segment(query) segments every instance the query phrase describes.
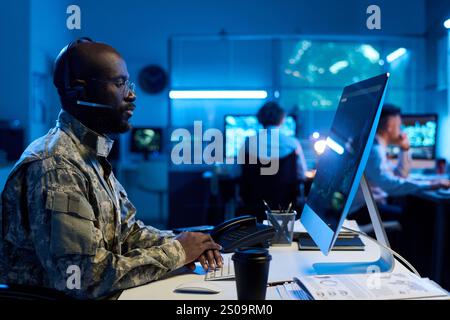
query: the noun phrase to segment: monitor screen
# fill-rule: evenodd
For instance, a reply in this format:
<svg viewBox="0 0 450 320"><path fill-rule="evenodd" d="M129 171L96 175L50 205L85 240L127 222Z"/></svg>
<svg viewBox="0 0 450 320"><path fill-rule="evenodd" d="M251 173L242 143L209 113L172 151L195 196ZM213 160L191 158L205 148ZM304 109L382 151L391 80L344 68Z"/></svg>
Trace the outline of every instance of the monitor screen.
<svg viewBox="0 0 450 320"><path fill-rule="evenodd" d="M156 153L160 153L162 148L162 130L159 128L133 128L131 135L131 152Z"/></svg>
<svg viewBox="0 0 450 320"><path fill-rule="evenodd" d="M406 133L409 139L411 147L411 154L413 159L433 160L435 159L435 155L437 132L437 123L438 119L436 114L426 114L422 115L418 114L416 115L402 115L402 131ZM388 146L388 156L391 158L396 158L401 149L397 146Z"/></svg>
<svg viewBox="0 0 450 320"><path fill-rule="evenodd" d="M259 129L263 128L255 115L225 115L225 153L226 157L234 157L238 155L239 151L247 137L256 135ZM294 116L286 116L285 121L279 131L289 136L296 136L296 120Z"/></svg>
<svg viewBox="0 0 450 320"><path fill-rule="evenodd" d="M372 145L380 115L388 74L385 74L345 87L328 136L326 140L326 148L324 152L318 159L316 174L304 209L302 213L301 220L311 236L324 254L328 253L332 246L349 209L357 190Z"/></svg>

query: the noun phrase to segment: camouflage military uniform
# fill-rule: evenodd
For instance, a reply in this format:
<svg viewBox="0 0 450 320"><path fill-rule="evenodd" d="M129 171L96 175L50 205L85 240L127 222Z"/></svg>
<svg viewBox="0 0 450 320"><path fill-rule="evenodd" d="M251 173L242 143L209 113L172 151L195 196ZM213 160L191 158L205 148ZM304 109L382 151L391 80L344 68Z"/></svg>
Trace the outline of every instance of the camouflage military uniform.
<svg viewBox="0 0 450 320"><path fill-rule="evenodd" d="M18 283L55 288L77 298L95 298L152 281L168 272L184 265L186 256L180 242L174 239L171 232L165 233L154 228L145 226L134 218L136 209L128 199L125 191L111 171L111 167L106 158L112 146L113 141L88 129L68 113L62 110L55 128L51 129L48 134L32 143L25 151L10 174L2 194L2 211L0 215L0 283ZM67 287L68 278L72 275L70 265L80 269L80 288Z"/></svg>

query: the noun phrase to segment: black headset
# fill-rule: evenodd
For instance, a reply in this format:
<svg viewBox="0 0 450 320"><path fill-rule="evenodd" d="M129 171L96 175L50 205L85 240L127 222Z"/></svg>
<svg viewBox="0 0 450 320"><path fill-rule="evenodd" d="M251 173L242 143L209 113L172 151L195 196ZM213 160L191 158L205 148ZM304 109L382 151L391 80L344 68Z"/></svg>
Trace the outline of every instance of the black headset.
<svg viewBox="0 0 450 320"><path fill-rule="evenodd" d="M96 43L91 38L85 37L81 37L71 42L66 46L62 49L55 61L55 68L53 81L55 86L56 86L60 95L64 100L74 102L78 100L82 100L85 95L85 87L81 85L71 86L71 72L70 68L71 50L81 43Z"/></svg>

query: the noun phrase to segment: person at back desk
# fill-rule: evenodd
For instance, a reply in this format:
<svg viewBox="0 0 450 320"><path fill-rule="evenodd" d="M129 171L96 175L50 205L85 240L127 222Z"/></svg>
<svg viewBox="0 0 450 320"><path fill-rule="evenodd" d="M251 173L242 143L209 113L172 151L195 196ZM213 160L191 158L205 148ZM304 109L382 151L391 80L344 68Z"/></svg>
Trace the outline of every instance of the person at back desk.
<svg viewBox="0 0 450 320"><path fill-rule="evenodd" d="M382 110L376 135L365 170L365 174L375 199L379 202L380 214L386 218L392 217L392 215L401 214L400 208L393 207L386 204L386 197L397 197L415 193L422 190L445 188L450 188L450 181L446 180L418 181L408 178L412 164L412 160L410 152L410 143L406 134L401 132L401 116L400 109L390 104L385 104ZM366 210L363 196L361 190L359 190L350 211L350 217L360 220L367 220L369 218ZM387 145L395 145L399 146L401 151L398 156L398 162L396 166L387 159Z"/></svg>
<svg viewBox="0 0 450 320"><path fill-rule="evenodd" d="M263 175L258 168L256 171L250 168L252 163L251 159L256 160L262 163L261 158L265 154L258 149L264 141L258 141L258 145L251 143L247 138L238 155L243 159L247 160L242 169L240 194L243 204L243 210L247 213L255 214L259 220L265 219L264 210L263 199L268 202L270 206L277 210L280 205L286 209L290 202L295 207L299 186L298 182L305 179L305 174L307 170L306 163L302 147L296 138L288 136L279 130L285 120L286 114L284 110L275 102L266 102L257 113L258 120L265 130L267 129L266 153L271 162L276 157L279 164L276 171L267 175ZM279 140L275 139L272 141L274 130L278 130Z"/></svg>
<svg viewBox="0 0 450 320"><path fill-rule="evenodd" d="M265 130L266 128L268 133L267 142L267 150L269 154L272 147L277 148L279 159L284 158L290 154L295 153L297 157L296 175L299 180L304 180L307 169L306 162L300 142L294 137L288 136L280 130L279 133L279 138L278 145L274 146L271 145L272 140L270 137L272 130L279 130L285 121L286 115L285 111L280 107L278 103L271 101L269 101L260 108L256 117ZM240 150L240 155L247 153L251 156L258 158L258 150L248 143L248 139L247 138L243 146Z"/></svg>

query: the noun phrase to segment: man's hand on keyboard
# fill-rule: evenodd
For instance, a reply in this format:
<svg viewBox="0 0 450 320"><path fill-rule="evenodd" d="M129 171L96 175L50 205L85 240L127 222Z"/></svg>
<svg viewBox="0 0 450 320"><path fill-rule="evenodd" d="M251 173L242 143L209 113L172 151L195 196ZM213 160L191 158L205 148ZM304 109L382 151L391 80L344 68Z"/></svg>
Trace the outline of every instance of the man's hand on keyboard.
<svg viewBox="0 0 450 320"><path fill-rule="evenodd" d="M179 241L184 249L186 254L185 264L192 269L192 263L195 261L199 261L202 266L205 270L210 266L215 268L216 265L222 265L222 258L219 252L221 248L220 244L215 243L211 236L202 233L192 232L183 232L174 238Z"/></svg>
<svg viewBox="0 0 450 320"><path fill-rule="evenodd" d="M223 259L219 251L217 250L207 250L197 259L205 270L211 269L215 269L217 267L215 266L222 267L223 265Z"/></svg>
<svg viewBox="0 0 450 320"><path fill-rule="evenodd" d="M223 266L224 262L222 257L219 251L217 250L208 250L197 259L205 270L213 270L217 267L216 266L220 268ZM192 262L186 265L189 269L194 270L195 270L196 267L194 262ZM211 256L211 251L213 256L212 260L208 260L207 256ZM213 261L211 262L208 261Z"/></svg>
<svg viewBox="0 0 450 320"><path fill-rule="evenodd" d="M229 254L226 258L226 261L223 261L222 266L214 269L212 268L211 267L205 275L205 281L223 280L226 279L235 279L234 264Z"/></svg>

